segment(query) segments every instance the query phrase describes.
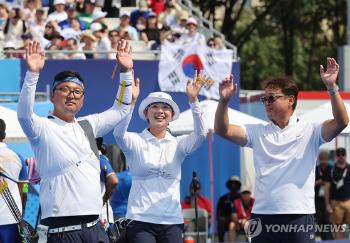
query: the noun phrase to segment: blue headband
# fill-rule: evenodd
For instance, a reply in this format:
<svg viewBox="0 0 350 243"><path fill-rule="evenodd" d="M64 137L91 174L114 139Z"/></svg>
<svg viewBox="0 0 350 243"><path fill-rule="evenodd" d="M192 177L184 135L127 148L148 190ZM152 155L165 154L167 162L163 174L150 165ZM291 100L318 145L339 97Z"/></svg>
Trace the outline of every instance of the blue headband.
<svg viewBox="0 0 350 243"><path fill-rule="evenodd" d="M54 90L57 85L64 82L71 82L75 83L79 85L84 89L84 85L83 82L76 77L67 77L62 80L56 80L53 82L53 86L52 90Z"/></svg>

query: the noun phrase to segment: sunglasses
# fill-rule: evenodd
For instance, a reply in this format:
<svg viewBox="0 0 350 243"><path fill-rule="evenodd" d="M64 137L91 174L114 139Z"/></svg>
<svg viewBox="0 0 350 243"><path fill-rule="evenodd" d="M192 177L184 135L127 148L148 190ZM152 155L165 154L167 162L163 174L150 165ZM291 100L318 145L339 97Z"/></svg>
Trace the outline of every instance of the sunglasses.
<svg viewBox="0 0 350 243"><path fill-rule="evenodd" d="M260 101L264 104L266 104L266 103L270 104L274 102L278 99L282 97L288 97L285 95L270 95L268 96L264 96L260 97Z"/></svg>

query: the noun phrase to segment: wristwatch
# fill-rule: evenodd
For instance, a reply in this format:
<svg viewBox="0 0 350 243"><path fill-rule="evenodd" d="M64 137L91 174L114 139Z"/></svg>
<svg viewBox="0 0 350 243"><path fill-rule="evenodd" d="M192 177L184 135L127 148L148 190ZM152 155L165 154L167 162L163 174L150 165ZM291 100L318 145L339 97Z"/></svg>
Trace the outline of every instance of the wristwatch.
<svg viewBox="0 0 350 243"><path fill-rule="evenodd" d="M332 96L336 94L339 90L338 84L337 86L336 84L333 88L329 89L328 90L329 95Z"/></svg>

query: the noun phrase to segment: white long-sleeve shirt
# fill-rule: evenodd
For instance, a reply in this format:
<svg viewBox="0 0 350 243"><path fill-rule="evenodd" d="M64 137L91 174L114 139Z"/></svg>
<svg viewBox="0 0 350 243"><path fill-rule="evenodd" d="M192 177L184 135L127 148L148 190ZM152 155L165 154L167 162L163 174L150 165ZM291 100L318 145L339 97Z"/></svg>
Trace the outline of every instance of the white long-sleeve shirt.
<svg viewBox="0 0 350 243"><path fill-rule="evenodd" d="M124 105L118 106L117 102L109 109L101 113L91 115L77 119L73 123L68 123L55 116L44 117L40 117L33 113L36 86L39 74L27 72L20 95L18 106L18 118L23 130L30 142L38 164L38 170L41 177L40 188L40 201L42 212L42 218L52 217L86 215L100 215L102 206L102 196L100 186L100 171L99 160L90 147L89 141L77 120L88 120L92 126L95 137L100 137L112 130L121 119L129 113L130 105ZM132 73L121 73L120 80L124 80L127 84L131 84L133 78ZM125 88L124 96L131 102L131 85Z"/></svg>
<svg viewBox="0 0 350 243"><path fill-rule="evenodd" d="M183 223L183 218L181 210L180 195L181 165L185 157L197 149L206 138L207 130L198 102L190 104L192 110L194 121L194 133L176 137L167 132L163 139L157 139L146 129L141 133L136 133L126 132L131 116L131 114L120 122L114 130L114 135L118 145L124 153L128 162L132 176L132 184L129 196L126 218L144 222L160 224L179 224Z"/></svg>

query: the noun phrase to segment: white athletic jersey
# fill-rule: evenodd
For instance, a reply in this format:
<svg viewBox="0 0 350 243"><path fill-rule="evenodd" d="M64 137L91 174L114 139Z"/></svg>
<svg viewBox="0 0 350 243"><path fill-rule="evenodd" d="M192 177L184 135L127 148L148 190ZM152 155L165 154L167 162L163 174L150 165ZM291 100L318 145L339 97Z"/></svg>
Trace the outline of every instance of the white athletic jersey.
<svg viewBox="0 0 350 243"><path fill-rule="evenodd" d="M248 142L245 146L253 148L254 163L256 175L255 190L256 200L252 212L258 214L315 214L314 200L315 168L320 146L325 142L321 135L322 123L307 123L299 120L294 113L289 121L289 125L282 129L275 125L271 121L268 125L258 124L254 124L245 125L246 133Z"/></svg>
<svg viewBox="0 0 350 243"><path fill-rule="evenodd" d="M38 74L27 72L21 92L18 107L18 118L23 130L28 138L30 142L37 160L38 171L41 177L40 188L40 203L42 211L42 218L53 217L88 215L100 215L102 206L102 198L100 184L100 165L99 160L92 150L84 131L75 119L73 123L68 123L54 116L44 117L39 117L33 113L33 108L36 84L38 80ZM95 137L101 137L113 129L116 125L128 112L130 105L124 105L118 106L116 102L111 108L104 112L79 118L79 120L88 120L92 127ZM129 102L131 98L131 83L134 76L130 73L121 73L121 80L125 80L127 85L125 88L124 97L129 97Z"/></svg>

